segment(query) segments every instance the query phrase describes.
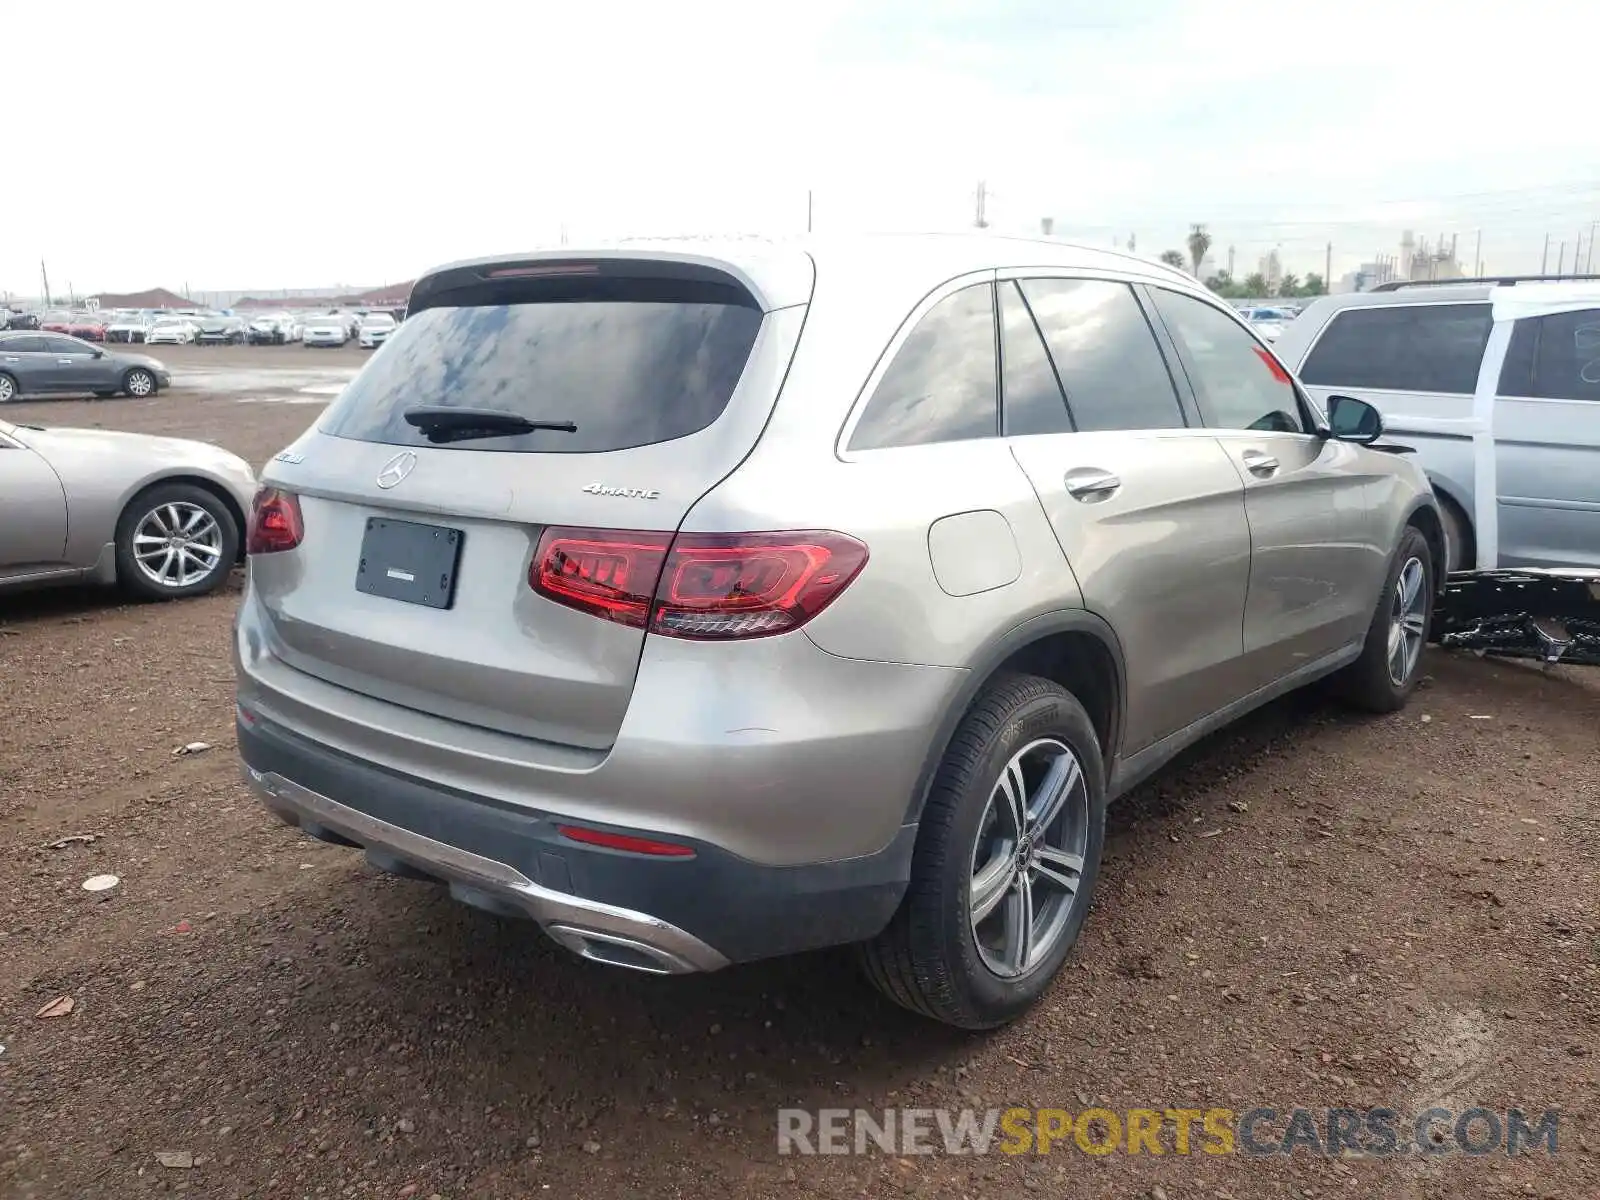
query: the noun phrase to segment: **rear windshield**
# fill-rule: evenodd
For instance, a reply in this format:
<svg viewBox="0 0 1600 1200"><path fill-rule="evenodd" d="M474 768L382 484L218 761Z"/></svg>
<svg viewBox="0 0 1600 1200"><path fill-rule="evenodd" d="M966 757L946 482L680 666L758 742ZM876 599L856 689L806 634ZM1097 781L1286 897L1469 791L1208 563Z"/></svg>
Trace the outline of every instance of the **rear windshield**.
<svg viewBox="0 0 1600 1200"><path fill-rule="evenodd" d="M730 303L666 300L573 300L426 309L404 322L325 414L319 428L332 436L399 445L430 445L421 432L404 421L404 411L418 405L496 409L535 420L575 422L576 434L549 431L452 443L454 449L509 452L603 452L664 442L704 430L723 413L740 377L763 318L759 309Z"/></svg>

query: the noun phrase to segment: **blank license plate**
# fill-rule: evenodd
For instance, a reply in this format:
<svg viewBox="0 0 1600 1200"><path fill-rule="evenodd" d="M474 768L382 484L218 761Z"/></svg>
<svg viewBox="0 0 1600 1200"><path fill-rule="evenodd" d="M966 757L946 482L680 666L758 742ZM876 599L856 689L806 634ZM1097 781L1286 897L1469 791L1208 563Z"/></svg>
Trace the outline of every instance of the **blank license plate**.
<svg viewBox="0 0 1600 1200"><path fill-rule="evenodd" d="M358 592L439 609L451 608L464 534L459 530L434 525L370 517L366 523L356 581Z"/></svg>

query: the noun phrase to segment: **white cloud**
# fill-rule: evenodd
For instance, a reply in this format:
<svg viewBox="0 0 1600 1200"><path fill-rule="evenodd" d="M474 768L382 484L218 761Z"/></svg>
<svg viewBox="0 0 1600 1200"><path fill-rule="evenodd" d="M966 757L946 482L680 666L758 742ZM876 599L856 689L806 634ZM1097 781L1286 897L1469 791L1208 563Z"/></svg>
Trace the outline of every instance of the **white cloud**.
<svg viewBox="0 0 1600 1200"><path fill-rule="evenodd" d="M26 129L57 132L28 149L0 204L0 289L33 293L42 256L57 286L226 288L386 282L442 260L586 236L720 229L798 231L811 187L818 228L957 226L969 219L975 181L988 180L995 223L1031 229L1044 214L1096 241L1136 231L1146 250L1177 243L1190 220L1207 220L1221 249L1235 243L1248 263L1274 243L1299 270L1320 269L1325 242L1335 242L1336 269L1392 245L1406 223L1426 234L1484 230L1485 260L1498 270L1535 268L1546 227L1571 240L1600 212L1600 141L1585 135L1586 78L1572 58L1600 37L1600 12L1582 0L1521 4L1230 0L1040 0L611 4L578 8L456 0L448 6L79 2L70 23L31 5L5 15L9 96Z"/></svg>

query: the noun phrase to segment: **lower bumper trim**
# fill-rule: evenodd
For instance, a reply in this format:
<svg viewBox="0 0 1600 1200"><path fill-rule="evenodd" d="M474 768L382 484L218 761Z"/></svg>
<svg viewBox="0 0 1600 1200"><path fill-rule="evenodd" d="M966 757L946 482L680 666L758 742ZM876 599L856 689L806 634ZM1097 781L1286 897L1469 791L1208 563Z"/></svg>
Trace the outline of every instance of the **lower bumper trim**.
<svg viewBox="0 0 1600 1200"><path fill-rule="evenodd" d="M584 958L657 974L680 974L713 971L728 965L728 958L695 936L653 916L542 887L509 865L433 839L342 804L272 772L264 772L245 765L244 778L266 806L292 825L320 827L372 852L393 857L452 885L452 890L478 892L537 921L553 939Z"/></svg>

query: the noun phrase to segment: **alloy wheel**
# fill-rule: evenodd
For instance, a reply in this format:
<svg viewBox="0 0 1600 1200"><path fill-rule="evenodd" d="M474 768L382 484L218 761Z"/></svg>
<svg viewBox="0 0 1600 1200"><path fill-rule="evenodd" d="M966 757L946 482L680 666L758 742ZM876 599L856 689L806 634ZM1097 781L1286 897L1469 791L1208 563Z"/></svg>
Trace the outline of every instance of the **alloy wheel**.
<svg viewBox="0 0 1600 1200"><path fill-rule="evenodd" d="M181 589L203 582L222 565L223 531L214 516L200 505L182 501L161 504L145 515L134 529L132 549L134 559L142 573L153 582L164 588Z"/></svg>
<svg viewBox="0 0 1600 1200"><path fill-rule="evenodd" d="M1024 976L1050 957L1069 926L1078 902L1087 849L1089 825L1087 782L1075 753L1061 740L1046 738L1033 741L1011 756L989 796L974 846L969 885L969 918L975 945L985 966L998 977L1013 979Z"/></svg>
<svg viewBox="0 0 1600 1200"><path fill-rule="evenodd" d="M1391 683L1402 688L1414 672L1421 655L1425 639L1427 619L1426 572L1420 559L1412 556L1403 566L1397 579L1392 600L1387 662Z"/></svg>
<svg viewBox="0 0 1600 1200"><path fill-rule="evenodd" d="M154 380L148 373L141 370L135 370L128 375L126 383L126 389L131 396L140 398L148 396L154 389Z"/></svg>

